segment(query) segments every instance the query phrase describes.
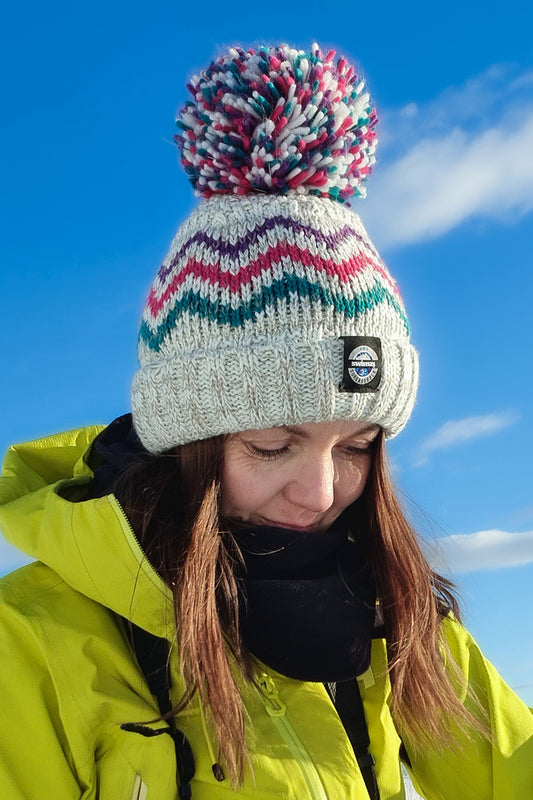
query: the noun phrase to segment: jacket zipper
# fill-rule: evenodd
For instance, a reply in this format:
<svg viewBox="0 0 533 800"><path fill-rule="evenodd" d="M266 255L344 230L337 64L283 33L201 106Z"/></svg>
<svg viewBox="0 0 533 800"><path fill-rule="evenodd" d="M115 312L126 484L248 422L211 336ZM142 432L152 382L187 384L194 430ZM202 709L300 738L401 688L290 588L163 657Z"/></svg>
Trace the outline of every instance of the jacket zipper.
<svg viewBox="0 0 533 800"><path fill-rule="evenodd" d="M159 577L157 571L156 571L146 555L142 546L118 498L113 494L109 495L111 504L116 506L119 510L124 521L126 524L125 534L131 538L143 559L148 565L155 575Z"/></svg>
<svg viewBox="0 0 533 800"><path fill-rule="evenodd" d="M294 728L286 716L286 707L279 696L273 680L268 674L264 673L260 676L258 683L260 691L267 713L271 718L288 746L301 771L308 789L311 800L327 800L326 792L316 768Z"/></svg>
<svg viewBox="0 0 533 800"><path fill-rule="evenodd" d="M273 680L268 674L263 673L258 682L261 696L268 714L272 719L289 748L301 771L310 794L310 800L328 800L322 782L314 765L292 725L286 717L286 707L279 696ZM124 511L118 499L113 495L113 499L126 521L131 537L142 552L142 548Z"/></svg>

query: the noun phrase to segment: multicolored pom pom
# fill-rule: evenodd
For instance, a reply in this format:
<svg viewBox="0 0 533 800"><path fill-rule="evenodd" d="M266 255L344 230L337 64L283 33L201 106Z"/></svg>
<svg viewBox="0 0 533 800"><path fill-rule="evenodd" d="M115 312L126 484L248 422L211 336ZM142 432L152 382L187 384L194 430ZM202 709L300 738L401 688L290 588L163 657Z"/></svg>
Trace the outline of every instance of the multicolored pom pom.
<svg viewBox="0 0 533 800"><path fill-rule="evenodd" d="M278 194L298 193L327 197L343 202L354 196L364 196L366 192L363 184L375 161L377 115L370 105L368 92L363 93L364 84L343 57L336 59L334 50L323 55L316 43L308 53L282 45L278 47L260 47L258 51L232 48L192 80L188 88L195 100L187 102L176 123L181 132L174 137L181 152L182 163L197 194L206 198L216 194L248 194L256 192Z"/></svg>

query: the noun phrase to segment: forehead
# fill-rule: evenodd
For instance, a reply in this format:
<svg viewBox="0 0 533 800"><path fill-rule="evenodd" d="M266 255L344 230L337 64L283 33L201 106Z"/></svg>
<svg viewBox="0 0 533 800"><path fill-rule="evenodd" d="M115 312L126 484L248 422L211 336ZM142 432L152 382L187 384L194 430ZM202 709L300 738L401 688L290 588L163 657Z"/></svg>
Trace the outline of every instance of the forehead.
<svg viewBox="0 0 533 800"><path fill-rule="evenodd" d="M345 438L363 436L367 438L373 438L380 430L379 425L360 420L335 420L323 422L313 422L275 427L266 429L252 429L241 432L245 435L268 437L290 434L307 439L332 438Z"/></svg>

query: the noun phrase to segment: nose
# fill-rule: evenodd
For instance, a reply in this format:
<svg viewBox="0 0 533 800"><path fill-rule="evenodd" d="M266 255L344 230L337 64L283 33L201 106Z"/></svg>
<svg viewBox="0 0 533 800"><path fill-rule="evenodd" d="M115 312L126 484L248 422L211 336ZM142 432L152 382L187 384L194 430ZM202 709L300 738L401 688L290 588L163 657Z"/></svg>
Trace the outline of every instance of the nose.
<svg viewBox="0 0 533 800"><path fill-rule="evenodd" d="M311 458L301 465L294 477L286 487L285 496L291 503L306 510L318 513L325 512L333 505L335 492L336 468L330 453L321 457Z"/></svg>

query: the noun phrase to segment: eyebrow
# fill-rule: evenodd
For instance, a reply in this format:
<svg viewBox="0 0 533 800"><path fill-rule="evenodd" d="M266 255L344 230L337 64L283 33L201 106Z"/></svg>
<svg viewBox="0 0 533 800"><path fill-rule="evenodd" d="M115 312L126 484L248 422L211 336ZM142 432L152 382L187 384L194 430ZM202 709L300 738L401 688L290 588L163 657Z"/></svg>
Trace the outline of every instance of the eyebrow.
<svg viewBox="0 0 533 800"><path fill-rule="evenodd" d="M289 433L299 436L303 438L309 438L308 433L300 430L291 426L288 426L285 425L281 426L281 430L283 430Z"/></svg>

